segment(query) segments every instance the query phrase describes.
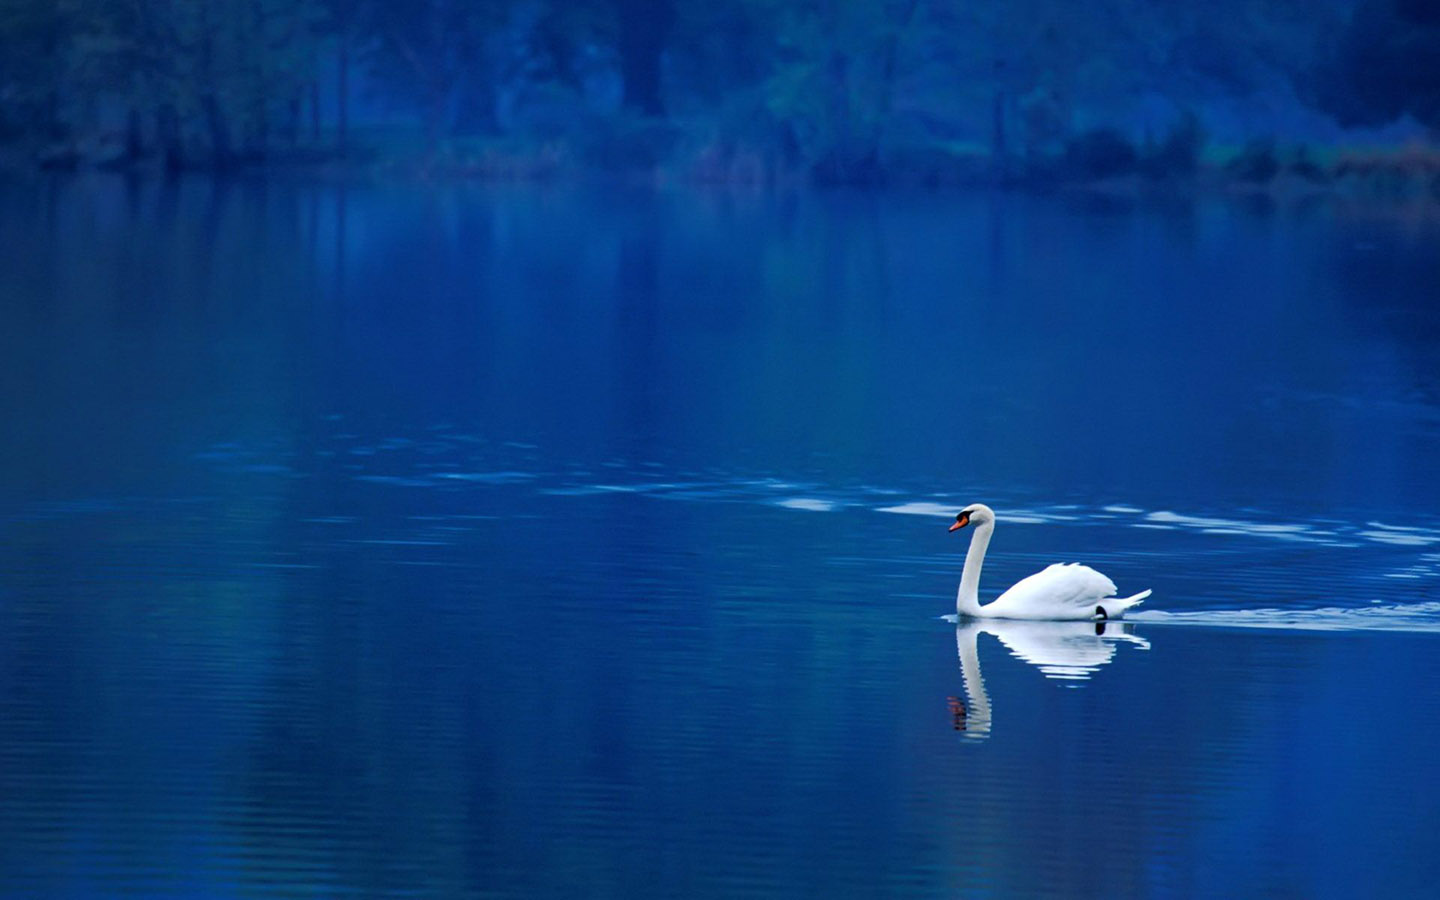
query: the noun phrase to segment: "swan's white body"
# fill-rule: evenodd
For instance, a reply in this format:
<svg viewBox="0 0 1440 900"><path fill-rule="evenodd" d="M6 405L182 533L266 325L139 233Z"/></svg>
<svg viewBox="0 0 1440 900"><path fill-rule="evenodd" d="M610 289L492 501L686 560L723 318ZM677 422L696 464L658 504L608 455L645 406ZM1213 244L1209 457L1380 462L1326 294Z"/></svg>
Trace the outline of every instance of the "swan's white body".
<svg viewBox="0 0 1440 900"><path fill-rule="evenodd" d="M957 515L957 523L951 530L971 524L974 528L957 595L957 614L963 618L994 618L1040 620L1072 620L1119 619L1127 609L1141 603L1152 591L1146 590L1126 598L1117 597L1115 583L1095 569L1079 564L1055 564L1018 582L994 601L982 606L978 598L978 585L985 554L994 530L995 518L993 510L983 504L973 504Z"/></svg>

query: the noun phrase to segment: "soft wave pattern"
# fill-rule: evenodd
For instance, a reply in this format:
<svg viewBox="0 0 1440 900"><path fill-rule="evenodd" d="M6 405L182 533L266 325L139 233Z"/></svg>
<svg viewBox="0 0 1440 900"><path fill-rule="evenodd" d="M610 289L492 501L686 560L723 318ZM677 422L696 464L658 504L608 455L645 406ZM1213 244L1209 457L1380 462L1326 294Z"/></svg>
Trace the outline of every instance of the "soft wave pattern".
<svg viewBox="0 0 1440 900"><path fill-rule="evenodd" d="M1390 604L1348 608L1282 609L1276 608L1244 610L1182 611L1146 610L1129 615L1127 621L1157 625L1181 625L1238 628L1256 628L1340 631L1368 630L1375 631L1440 632L1440 602L1426 601L1409 604Z"/></svg>
<svg viewBox="0 0 1440 900"><path fill-rule="evenodd" d="M1440 580L1440 522L1398 520L1391 518L1285 520L1258 512L1152 509L1122 499L1093 504L1040 504L987 491L1003 525L1135 529L1135 537L1090 535L1078 541L1056 537L1054 559L1034 554L1035 564L1060 560L1069 545L1083 548L1084 561L1166 576L1184 591L1168 598L1159 583L1155 605L1135 612L1128 620L1147 625L1196 625L1243 628L1440 631L1440 602L1404 600ZM558 461L534 445L434 429L416 438L369 439L339 429L307 451L281 441L215 444L194 457L226 478L287 482L311 478L340 478L376 491L441 492L452 498L441 505L417 501L442 515L416 515L407 523L377 523L321 514L304 520L327 531L327 539L393 549L418 564L444 564L418 556L425 550L457 543L482 520L531 515L530 504L508 502L524 495L574 499L633 497L691 502L757 504L803 517L822 514L914 516L948 519L970 498L954 494L921 494L876 484L837 485L715 468L689 469L649 460ZM196 501L161 498L99 498L34 505L9 517L35 519L108 514L124 509ZM948 549L930 556L866 557L863 563L878 570L916 572L927 580L947 578L952 567ZM1329 593L1337 583L1349 584L1352 606L1335 606ZM1236 597L1255 597L1254 608L1186 609L1198 605L1226 606ZM485 504L489 492L506 492L504 503ZM298 557L282 560L287 565L308 565ZM1011 558L1031 562L1030 556L1017 550Z"/></svg>
<svg viewBox="0 0 1440 900"><path fill-rule="evenodd" d="M1352 548L1368 543L1408 547L1427 547L1440 545L1440 528L1411 525L1400 526L1371 521L1360 527L1347 523L1329 520L1318 522L1279 522L1174 512L1169 510L1146 511L1131 505L1112 504L1091 508L1075 505L1031 508L1011 507L997 510L1001 524L1039 524L1058 523L1119 525L1143 529L1193 532L1207 535L1252 537L1272 541ZM964 505L963 501L912 500L875 507L879 512L950 518ZM1415 568L1413 576L1440 575L1440 566L1431 565ZM1440 554L1429 554L1430 562L1440 562Z"/></svg>
<svg viewBox="0 0 1440 900"><path fill-rule="evenodd" d="M549 496L572 497L629 494L694 501L756 502L806 513L869 510L892 514L951 518L969 499L957 496L906 497L903 490L873 485L837 487L770 476L711 470L673 472L659 462L610 460L594 465L574 464L546 472L523 464L539 461L536 445L440 431L417 440L395 437L361 443L358 435L340 431L331 440L345 446L319 451L316 456L340 460L356 481L400 488L453 489L518 486ZM1294 522L1196 511L1148 510L1130 503L1034 505L1010 502L997 495L992 502L1004 525L1046 524L1101 525L1251 538L1280 543L1352 548L1369 544L1403 548L1440 548L1440 524L1326 520ZM196 456L238 474L304 477L306 467L293 451L279 453L271 446L246 447L223 442ZM1440 558L1431 553L1410 567L1387 574L1397 578L1440 577ZM77 510L93 509L93 501L77 505ZM45 510L53 516L57 504Z"/></svg>

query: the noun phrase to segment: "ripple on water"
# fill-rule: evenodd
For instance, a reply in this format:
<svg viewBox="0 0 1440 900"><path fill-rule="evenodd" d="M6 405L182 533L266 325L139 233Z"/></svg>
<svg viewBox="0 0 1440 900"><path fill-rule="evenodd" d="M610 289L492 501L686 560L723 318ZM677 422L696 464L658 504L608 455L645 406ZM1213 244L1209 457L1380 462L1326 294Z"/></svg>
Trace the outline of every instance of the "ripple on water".
<svg viewBox="0 0 1440 900"><path fill-rule="evenodd" d="M834 501L807 497L793 497L776 501L776 505L784 508L816 512L829 512L835 510L838 504Z"/></svg>
<svg viewBox="0 0 1440 900"><path fill-rule="evenodd" d="M1264 628L1298 630L1347 631L1391 631L1440 633L1440 602L1423 601L1406 604L1375 604L1357 607L1330 607L1307 609L1285 609L1275 608L1190 611L1142 610L1128 616L1126 620L1151 625L1184 625L1235 628Z"/></svg>
<svg viewBox="0 0 1440 900"><path fill-rule="evenodd" d="M1095 565L1165 566L1191 602L1226 602L1217 590L1231 597L1250 596L1286 601L1322 594L1321 576L1328 572L1365 582L1371 598L1400 599L1394 592L1440 578L1440 529L1427 522L1283 519L1254 512L1152 509L1114 497L1098 504L1038 504L987 491L1003 525L1053 525L1135 530L1136 541L1115 537L1082 542L1080 550ZM865 482L843 485L809 482L769 473L718 468L679 468L651 460L562 460L544 469L536 469L536 445L516 441L436 440L435 435L372 437L347 432L333 435L334 447L354 460L341 473L317 450L310 464L282 444L222 442L195 457L225 472L248 475L273 469L293 474L329 468L334 474L383 489L416 492L444 487L462 497L464 492L517 491L580 501L589 497L634 495L682 502L756 504L804 513L862 514L866 511L950 519L967 499L941 493L921 496L894 487ZM1223 583L1211 582L1198 594L1185 562L1201 555L1242 556L1248 564L1228 567ZM41 516L113 510L113 504L91 502L33 511ZM1324 547L1353 552L1365 547L1369 556L1348 553L1300 560L1289 556L1289 548ZM1357 627L1355 622L1310 619L1296 627ZM1283 620L1267 614L1228 623L1239 625L1270 625ZM395 541L429 541L435 534L395 534ZM515 511L485 509L490 516L519 518ZM1381 619L1387 627L1398 627L1403 621L1393 615ZM312 521L342 523L321 515ZM1381 627L1368 618L1359 627ZM1057 550L1074 543L1057 539Z"/></svg>

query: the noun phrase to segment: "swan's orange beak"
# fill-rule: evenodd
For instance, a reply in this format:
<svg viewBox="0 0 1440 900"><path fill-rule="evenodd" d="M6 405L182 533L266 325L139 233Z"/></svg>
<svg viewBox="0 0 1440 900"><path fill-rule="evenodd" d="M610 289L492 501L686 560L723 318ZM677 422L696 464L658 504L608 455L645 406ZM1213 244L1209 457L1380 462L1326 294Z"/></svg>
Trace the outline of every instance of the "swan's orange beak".
<svg viewBox="0 0 1440 900"><path fill-rule="evenodd" d="M950 532L960 529L969 524L969 515L964 513L957 516L956 522L951 525L948 530Z"/></svg>

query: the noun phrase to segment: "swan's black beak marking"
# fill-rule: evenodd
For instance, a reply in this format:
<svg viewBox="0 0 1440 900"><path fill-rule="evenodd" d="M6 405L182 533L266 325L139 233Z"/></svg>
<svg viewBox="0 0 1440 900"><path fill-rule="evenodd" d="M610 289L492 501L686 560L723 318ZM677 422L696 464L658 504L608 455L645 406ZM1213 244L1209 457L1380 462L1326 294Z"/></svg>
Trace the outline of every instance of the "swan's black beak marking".
<svg viewBox="0 0 1440 900"><path fill-rule="evenodd" d="M956 522L949 527L948 531L952 532L962 528L969 524L969 514L962 512L956 516Z"/></svg>

